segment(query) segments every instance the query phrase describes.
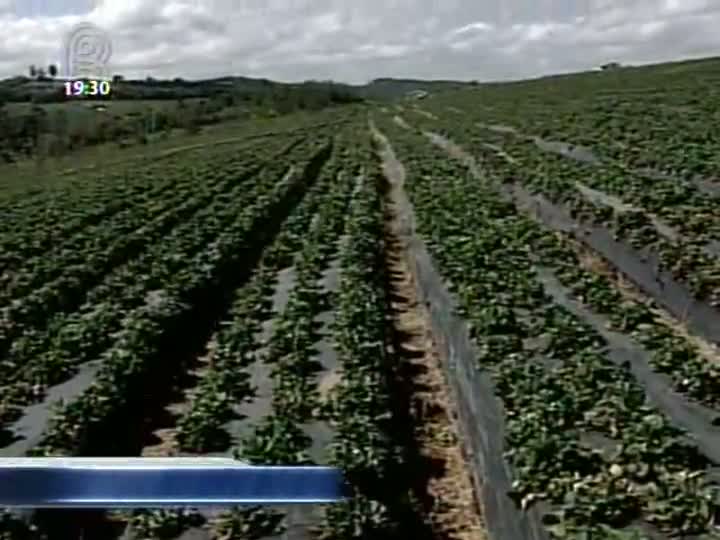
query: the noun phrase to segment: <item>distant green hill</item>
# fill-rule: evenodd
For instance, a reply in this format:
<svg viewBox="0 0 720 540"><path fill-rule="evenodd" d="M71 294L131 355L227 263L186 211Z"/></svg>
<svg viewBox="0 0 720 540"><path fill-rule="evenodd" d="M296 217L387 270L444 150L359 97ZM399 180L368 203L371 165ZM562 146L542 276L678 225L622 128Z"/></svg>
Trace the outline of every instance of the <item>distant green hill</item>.
<svg viewBox="0 0 720 540"><path fill-rule="evenodd" d="M396 79L390 78L379 78L365 85L355 87L364 97L375 99L391 99L401 97L414 90L423 90L431 93L450 90L460 89L468 86L472 83L467 82L443 80Z"/></svg>
<svg viewBox="0 0 720 540"><path fill-rule="evenodd" d="M286 83L240 76L229 76L219 78L200 80L175 79L171 80L119 80L113 83L113 99L169 99L211 97L220 94L232 93L242 95L280 94L294 90L325 91L331 90L365 99L381 100L399 98L414 90L424 90L430 93L461 88L470 84L456 81L430 81L407 79L380 78L363 85L352 85L327 81L309 81L294 83ZM36 100L42 102L57 101L63 98L63 82L48 79L33 80L23 76L0 81L0 100L16 102Z"/></svg>

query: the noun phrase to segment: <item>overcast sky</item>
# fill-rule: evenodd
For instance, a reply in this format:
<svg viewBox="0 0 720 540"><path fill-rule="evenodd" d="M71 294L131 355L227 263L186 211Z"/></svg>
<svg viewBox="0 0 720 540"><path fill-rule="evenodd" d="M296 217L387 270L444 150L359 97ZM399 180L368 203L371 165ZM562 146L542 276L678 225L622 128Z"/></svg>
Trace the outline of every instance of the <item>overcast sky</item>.
<svg viewBox="0 0 720 540"><path fill-rule="evenodd" d="M587 69L609 61L639 63L720 54L720 0L125 0L0 0L0 78L26 73L28 64L61 63L63 37L78 23L88 21L105 29L112 40L111 71L130 77L202 77L232 74L273 78L279 80L332 79L349 82L363 82L381 76L494 80L535 76L540 74Z"/></svg>

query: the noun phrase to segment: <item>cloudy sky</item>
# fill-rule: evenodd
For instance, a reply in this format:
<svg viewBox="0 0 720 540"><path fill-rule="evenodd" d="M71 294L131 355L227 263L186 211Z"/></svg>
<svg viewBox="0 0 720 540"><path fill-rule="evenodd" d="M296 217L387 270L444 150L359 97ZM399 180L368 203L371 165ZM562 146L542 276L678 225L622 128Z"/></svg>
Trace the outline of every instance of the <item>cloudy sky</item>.
<svg viewBox="0 0 720 540"><path fill-rule="evenodd" d="M62 63L62 40L79 22L91 22L106 30L112 41L111 69L128 77L204 77L230 74L267 77L282 80L329 79L360 83L380 76L496 80L586 69L613 60L636 63L720 54L720 0L115 0L0 0L0 78L26 73L28 64Z"/></svg>

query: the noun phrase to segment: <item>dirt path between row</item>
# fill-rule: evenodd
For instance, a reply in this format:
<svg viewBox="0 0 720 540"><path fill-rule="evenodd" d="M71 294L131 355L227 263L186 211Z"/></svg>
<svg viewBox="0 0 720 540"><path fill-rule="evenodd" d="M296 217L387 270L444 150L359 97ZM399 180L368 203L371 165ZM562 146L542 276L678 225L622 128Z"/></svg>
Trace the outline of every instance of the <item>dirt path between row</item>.
<svg viewBox="0 0 720 540"><path fill-rule="evenodd" d="M382 157L384 172L391 188L386 194L385 202L386 265L391 303L391 316L393 324L395 356L402 363L401 370L405 386L404 392L409 398L409 413L420 461L430 464L428 473L419 475L416 490L434 537L443 540L485 540L487 536L464 453L456 414L432 331L427 309L419 299L418 290L410 266L402 232L409 225L402 222L395 203L398 194L403 195L404 171ZM380 134L371 126L374 137Z"/></svg>
<svg viewBox="0 0 720 540"><path fill-rule="evenodd" d="M462 450L452 404L440 365L440 361L428 322L428 316L422 304L418 302L414 284L400 241L388 230L387 261L391 287L391 312L398 350L394 352L403 364L402 371L411 396L409 413L414 425L414 434L420 458L431 465L431 472L419 488L423 491L420 495L435 538L446 540L480 540L486 537Z"/></svg>

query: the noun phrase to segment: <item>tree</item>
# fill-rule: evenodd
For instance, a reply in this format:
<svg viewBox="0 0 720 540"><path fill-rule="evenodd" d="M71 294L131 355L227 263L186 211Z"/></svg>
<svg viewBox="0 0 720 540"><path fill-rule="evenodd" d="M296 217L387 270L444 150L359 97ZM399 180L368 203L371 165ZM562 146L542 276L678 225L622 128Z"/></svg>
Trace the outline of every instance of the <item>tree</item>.
<svg viewBox="0 0 720 540"><path fill-rule="evenodd" d="M183 116L184 123L184 128L188 134L196 134L201 131L202 111L202 104L197 104L197 105L189 107L187 111Z"/></svg>
<svg viewBox="0 0 720 540"><path fill-rule="evenodd" d="M224 101L224 106L227 107L231 107L235 105L236 103L236 97L231 93L226 93L222 98Z"/></svg>
<svg viewBox="0 0 720 540"><path fill-rule="evenodd" d="M147 119L143 116L137 120L136 127L136 139L139 144L148 144L148 130Z"/></svg>
<svg viewBox="0 0 720 540"><path fill-rule="evenodd" d="M58 73L58 69L56 65L51 63L48 67L48 74L51 78L55 78L56 77Z"/></svg>
<svg viewBox="0 0 720 540"><path fill-rule="evenodd" d="M47 113L44 108L36 105L32 109L30 114L32 143L35 151L38 165L42 166L49 153L51 141L47 129Z"/></svg>
<svg viewBox="0 0 720 540"><path fill-rule="evenodd" d="M6 127L0 134L0 161L5 162L12 162L13 158L11 148L11 144L13 129L14 126L11 125L11 119L6 110L2 96L0 96L0 124Z"/></svg>
<svg viewBox="0 0 720 540"><path fill-rule="evenodd" d="M54 113L52 120L53 130L57 138L57 149L59 154L61 154L69 147L69 121L67 112L65 108L58 108Z"/></svg>
<svg viewBox="0 0 720 540"><path fill-rule="evenodd" d="M35 65L30 65L29 68L29 73L31 78L36 78L37 76L37 69Z"/></svg>

